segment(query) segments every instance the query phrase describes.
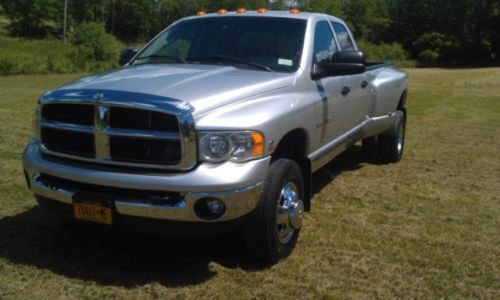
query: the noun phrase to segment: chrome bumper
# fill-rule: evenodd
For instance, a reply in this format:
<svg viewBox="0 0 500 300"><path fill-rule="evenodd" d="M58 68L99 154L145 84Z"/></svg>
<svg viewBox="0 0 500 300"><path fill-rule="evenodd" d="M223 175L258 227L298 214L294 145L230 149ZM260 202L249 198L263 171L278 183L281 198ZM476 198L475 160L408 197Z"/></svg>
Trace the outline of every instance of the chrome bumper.
<svg viewBox="0 0 500 300"><path fill-rule="evenodd" d="M108 187L149 191L179 192L182 198L173 205L157 205L141 199L115 199L114 203L118 214L141 217L177 221L212 222L227 221L239 218L254 210L257 205L261 195L264 181L270 161L269 157L241 164L227 163L217 165L203 164L189 172L176 174L172 173L165 174L137 172L115 172L94 168L62 163L48 159L41 153L39 143L33 140L27 147L23 154L23 164L33 193L72 206L75 191L47 185L40 178L41 173L77 182ZM215 197L221 199L224 203L226 208L225 212L218 220L206 220L197 216L194 209L195 202L204 197Z"/></svg>

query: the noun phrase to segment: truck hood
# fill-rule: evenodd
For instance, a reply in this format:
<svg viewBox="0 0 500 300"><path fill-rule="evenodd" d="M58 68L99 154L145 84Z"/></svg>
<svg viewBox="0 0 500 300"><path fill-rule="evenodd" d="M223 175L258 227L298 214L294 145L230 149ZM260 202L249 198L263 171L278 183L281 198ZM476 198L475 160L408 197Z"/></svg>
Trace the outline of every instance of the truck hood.
<svg viewBox="0 0 500 300"><path fill-rule="evenodd" d="M95 75L85 77L62 86L57 90L110 90L133 93L148 94L168 98L178 101L187 102L194 108L193 115L200 115L209 111L237 101L292 85L294 81L294 75L290 74L237 68L232 66L183 64L155 64L129 67Z"/></svg>

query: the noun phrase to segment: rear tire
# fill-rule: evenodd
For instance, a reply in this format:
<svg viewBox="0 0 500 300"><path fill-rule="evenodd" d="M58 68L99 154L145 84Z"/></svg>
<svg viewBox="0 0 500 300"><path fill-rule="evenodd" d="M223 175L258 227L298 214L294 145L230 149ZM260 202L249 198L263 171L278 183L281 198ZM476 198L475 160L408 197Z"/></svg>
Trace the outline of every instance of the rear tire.
<svg viewBox="0 0 500 300"><path fill-rule="evenodd" d="M390 128L379 136L380 156L382 162L387 163L395 163L400 161L402 157L404 149L405 140L406 118L404 111L397 110L395 120Z"/></svg>
<svg viewBox="0 0 500 300"><path fill-rule="evenodd" d="M247 250L250 256L266 263L273 264L290 255L296 244L299 234L304 212L304 190L303 179L300 167L295 161L288 159L278 159L272 163L269 169L262 196L258 206L252 214L249 221L245 227L245 242Z"/></svg>

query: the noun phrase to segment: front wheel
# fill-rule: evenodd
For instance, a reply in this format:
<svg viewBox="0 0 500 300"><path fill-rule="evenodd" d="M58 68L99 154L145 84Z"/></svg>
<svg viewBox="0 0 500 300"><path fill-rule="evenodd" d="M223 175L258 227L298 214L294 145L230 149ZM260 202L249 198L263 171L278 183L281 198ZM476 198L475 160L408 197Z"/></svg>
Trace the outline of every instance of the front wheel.
<svg viewBox="0 0 500 300"><path fill-rule="evenodd" d="M260 201L245 229L245 241L247 249L250 255L260 260L273 264L286 257L292 252L296 244L299 234L304 214L304 188L301 170L295 161L288 159L278 159L271 164L265 184L264 191Z"/></svg>

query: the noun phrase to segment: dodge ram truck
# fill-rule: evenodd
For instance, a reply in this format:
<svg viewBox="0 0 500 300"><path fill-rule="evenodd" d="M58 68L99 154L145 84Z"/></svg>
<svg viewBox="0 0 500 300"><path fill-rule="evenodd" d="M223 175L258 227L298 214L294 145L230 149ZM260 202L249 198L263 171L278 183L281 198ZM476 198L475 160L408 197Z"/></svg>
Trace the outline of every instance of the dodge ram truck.
<svg viewBox="0 0 500 300"><path fill-rule="evenodd" d="M33 123L34 138L27 145L22 158L27 184L40 205L58 209L61 213L83 222L136 229L146 224L168 234L207 234L239 229L249 253L258 260L274 263L288 256L296 245L305 212L311 210L312 174L355 143L361 141L363 150L370 159L388 163L399 162L403 153L406 119L407 74L389 64L366 62L345 22L333 16L297 11L270 11L260 9L256 11L220 11L208 14L201 12L174 22L139 51L129 49L121 53L122 68L76 80L43 94L37 103Z"/></svg>

